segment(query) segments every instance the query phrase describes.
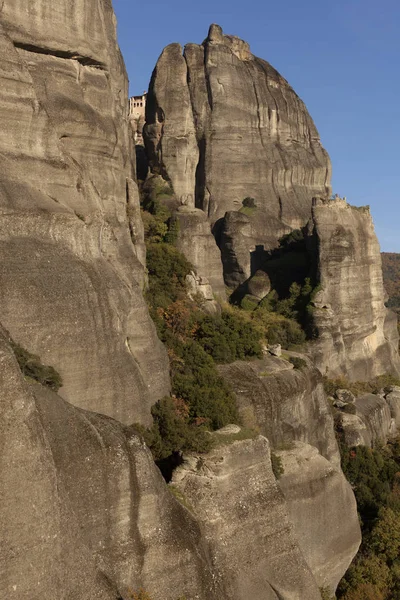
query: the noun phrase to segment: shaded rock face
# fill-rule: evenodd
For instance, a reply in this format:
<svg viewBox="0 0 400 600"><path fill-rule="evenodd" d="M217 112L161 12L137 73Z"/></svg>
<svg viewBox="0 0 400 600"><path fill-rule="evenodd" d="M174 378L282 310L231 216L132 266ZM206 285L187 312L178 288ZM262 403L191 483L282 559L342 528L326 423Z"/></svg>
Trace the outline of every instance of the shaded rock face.
<svg viewBox="0 0 400 600"><path fill-rule="evenodd" d="M177 248L182 252L195 268L199 276L206 277L210 284L213 292L221 298L225 299L226 295L221 260L221 253L210 230L210 226L204 212L199 209L192 207L183 206L174 213L174 219L179 222Z"/></svg>
<svg viewBox="0 0 400 600"><path fill-rule="evenodd" d="M354 414L348 414L345 412L341 414L341 422L345 443L350 447L360 445L371 447L383 445L392 437L397 435L399 420L399 396L394 392L384 395L366 394L359 397L355 400L355 409Z"/></svg>
<svg viewBox="0 0 400 600"><path fill-rule="evenodd" d="M320 370L330 376L344 374L353 380L369 379L386 372L399 373L398 336L395 317L384 305L385 293L383 285L380 250L368 208L358 208L348 205L344 199L326 200L315 198L313 209L313 224L318 247L318 275L321 289L315 297L313 315L319 334L313 350L314 359Z"/></svg>
<svg viewBox="0 0 400 600"><path fill-rule="evenodd" d="M286 360L272 356L249 362L238 361L228 365L222 365L218 367L220 374L232 385L237 401L241 417L248 426L258 427L261 433L269 438L272 448L277 449L288 446L294 441L301 441L316 447L320 453L336 466L340 466L340 457L334 434L332 417L323 388L321 377L318 371L310 365L300 370L296 369Z"/></svg>
<svg viewBox="0 0 400 600"><path fill-rule="evenodd" d="M209 558L199 527L192 516L169 493L148 449L132 430L109 418L73 407L55 394L37 384L28 385L24 380L7 342L1 335L0 346L1 378L1 408L0 431L3 464L0 473L0 597L10 599L27 600L77 598L84 600L114 600L120 593L125 599L129 588L136 590L142 586L156 599L176 600L177 592L189 598L215 598Z"/></svg>
<svg viewBox="0 0 400 600"><path fill-rule="evenodd" d="M273 474L269 454L269 445L266 438L260 436L253 440L238 441L214 449L205 457L193 457L174 473L173 483L191 504L204 533L213 557L213 565L217 578L222 584L224 597L234 600L246 600L250 598L262 598L266 600L320 600L320 592L293 533L293 528L289 520L284 499Z"/></svg>
<svg viewBox="0 0 400 600"><path fill-rule="evenodd" d="M332 415L326 398L318 371L309 365L298 370L285 360L275 357L270 357L259 361L241 362L220 366L219 371L234 389L242 419L246 425L260 428L261 434L268 435L273 450L282 460L283 474L279 479L279 486L283 492L290 521L293 525L297 541L319 587L329 587L333 592L357 552L361 539L356 503L353 492L340 467L340 457L333 429Z"/></svg>
<svg viewBox="0 0 400 600"><path fill-rule="evenodd" d="M284 78L267 62L251 54L248 44L238 38L224 35L219 26L213 24L203 45L187 44L183 53L179 44L172 44L164 49L154 70L150 86L146 111L145 141L152 168L171 180L175 191L182 203L202 209L213 223L224 218L225 212L241 210L243 199L252 198L255 206L249 217L251 239L247 248L247 254L258 244L270 248L275 246L278 238L292 229L304 226L310 216L313 194L330 195L330 161L320 142L317 130L305 106Z"/></svg>
<svg viewBox="0 0 400 600"><path fill-rule="evenodd" d="M361 535L355 498L350 485L341 471L319 454L316 448L296 441L291 449L277 452L281 459L284 472L279 481L279 485L283 492L290 520L294 527L295 534L307 563L311 569L319 587L329 587L333 592L358 550L361 540Z"/></svg>
<svg viewBox="0 0 400 600"><path fill-rule="evenodd" d="M167 357L157 338L142 297L145 256L137 187L132 179L131 138L128 120L127 78L115 37L115 19L109 0L78 1L65 7L63 2L14 2L7 0L1 6L0 46L2 59L0 105L2 132L0 143L0 256L0 310L3 323L15 340L59 370L65 384L60 394L80 406L105 413L128 423L134 421L149 422L149 406L169 390Z"/></svg>

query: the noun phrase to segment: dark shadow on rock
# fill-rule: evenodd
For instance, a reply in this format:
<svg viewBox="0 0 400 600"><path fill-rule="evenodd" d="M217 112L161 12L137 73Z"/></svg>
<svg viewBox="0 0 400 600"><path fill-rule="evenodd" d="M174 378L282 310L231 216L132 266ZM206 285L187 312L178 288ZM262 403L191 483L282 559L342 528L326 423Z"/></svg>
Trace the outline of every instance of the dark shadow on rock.
<svg viewBox="0 0 400 600"><path fill-rule="evenodd" d="M183 464L183 458L181 452L173 452L171 455L163 459L156 461L156 464L160 470L163 477L168 484L171 481L174 470L179 466Z"/></svg>
<svg viewBox="0 0 400 600"><path fill-rule="evenodd" d="M144 146L139 144L135 146L136 152L136 166L137 178L138 180L145 181L148 173L149 165L146 152Z"/></svg>
<svg viewBox="0 0 400 600"><path fill-rule="evenodd" d="M214 224L212 228L212 234L213 234L216 241L217 246L221 249L221 237L224 223L225 217L220 217Z"/></svg>

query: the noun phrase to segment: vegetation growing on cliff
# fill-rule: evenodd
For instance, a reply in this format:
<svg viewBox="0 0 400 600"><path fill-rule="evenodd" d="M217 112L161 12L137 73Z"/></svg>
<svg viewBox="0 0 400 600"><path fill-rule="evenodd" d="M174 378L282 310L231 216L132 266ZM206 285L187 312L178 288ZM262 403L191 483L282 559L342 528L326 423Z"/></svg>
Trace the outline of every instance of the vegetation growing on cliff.
<svg viewBox="0 0 400 600"><path fill-rule="evenodd" d="M326 377L323 378L323 382L325 391L328 396L333 396L337 389L345 389L351 391L356 397L367 393L378 394L382 389L387 391L390 386L400 386L400 380L392 374L384 374L367 381L360 381L352 382L344 377L339 377L335 379L330 379Z"/></svg>
<svg viewBox="0 0 400 600"><path fill-rule="evenodd" d="M160 338L168 349L172 387L172 397L160 400L152 407L153 425L148 430L140 429L159 464L183 450L206 451L210 446L211 438L207 431L218 429L229 423L238 423L238 416L234 394L231 389L218 373L215 364L262 356L261 343L264 329L238 308L225 306L218 315L209 315L202 312L199 304L187 297L186 278L193 268L183 255L174 245L176 238L176 222L171 218L170 213L160 201L160 196L156 186L144 202L148 211L143 211L147 251L148 285L146 296L150 311Z"/></svg>
<svg viewBox="0 0 400 600"><path fill-rule="evenodd" d="M20 345L11 340L10 341L11 346L20 368L23 374L26 378L34 380L43 385L57 392L62 385L62 379L60 375L52 366L44 365L37 355L32 354Z"/></svg>
<svg viewBox="0 0 400 600"><path fill-rule="evenodd" d="M336 420L336 426L342 461L342 468L355 493L362 532L362 544L359 552L338 587L336 598L346 600L397 600L400 596L400 439L392 441L384 447L372 449L364 446L349 448L344 444L339 416Z"/></svg>
<svg viewBox="0 0 400 600"><path fill-rule="evenodd" d="M316 333L313 324L313 312L312 301L319 288L316 283L315 268L310 259L310 255L307 251L306 242L302 230L295 230L280 239L279 248L272 251L257 249L252 253L252 270L266 273L271 283L271 290L261 301L248 293L247 282L234 291L231 297L232 304L237 305L251 314L252 319L263 326L269 343L273 344L278 343L287 348L303 344L306 340L314 337Z"/></svg>

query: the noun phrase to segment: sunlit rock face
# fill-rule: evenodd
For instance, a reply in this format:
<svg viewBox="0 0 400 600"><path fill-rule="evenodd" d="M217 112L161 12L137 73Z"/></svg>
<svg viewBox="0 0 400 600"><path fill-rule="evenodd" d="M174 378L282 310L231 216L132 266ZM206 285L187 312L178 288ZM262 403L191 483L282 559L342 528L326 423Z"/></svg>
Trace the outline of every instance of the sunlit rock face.
<svg viewBox="0 0 400 600"><path fill-rule="evenodd" d="M236 37L224 35L219 26L213 24L203 45L187 44L183 52L179 44L172 44L164 49L154 70L148 96L145 133L146 145L152 167L170 180L181 203L203 209L212 225L217 222L214 232L218 235L226 211L239 211L245 198L254 199L254 209L249 217L248 254L257 244L272 248L282 234L305 224L310 216L313 195L330 195L330 160L321 144L317 130L304 104L287 82L269 63L251 54L248 44Z"/></svg>
<svg viewBox="0 0 400 600"><path fill-rule="evenodd" d="M359 208L351 206L343 199L326 200L315 198L312 219L317 248L318 276L321 289L314 298L313 316L318 332L318 338L312 351L317 365L323 373L332 376L343 374L354 380L369 379L387 372L398 374L400 370L398 347L397 318L384 306L385 292L383 285L380 250L368 206Z"/></svg>
<svg viewBox="0 0 400 600"><path fill-rule="evenodd" d="M12 600L31 600L77 598L81 600L112 600L132 597L129 592L143 588L156 600L176 600L176 594L181 593L190 600L197 598L217 600L220 596L211 572L209 556L199 527L194 518L169 492L146 446L133 430L110 418L74 407L49 390L35 383L25 382L2 330L0 336L1 391L0 434L2 442L2 459L0 470L0 597Z"/></svg>
<svg viewBox="0 0 400 600"><path fill-rule="evenodd" d="M266 438L259 436L254 439L226 443L214 449L205 456L191 456L174 474L173 483L192 506L203 531L212 554L215 573L222 586L224 597L234 600L246 600L250 598L268 600L319 600L320 595L318 587L309 567L306 562L288 515L284 497L276 481L271 466L269 444Z"/></svg>
<svg viewBox="0 0 400 600"><path fill-rule="evenodd" d="M340 466L340 456L333 428L333 418L324 391L320 373L310 364L301 369L294 369L292 364L282 358L270 356L260 360L254 360L250 362L240 361L218 367L220 373L233 388L242 420L247 426L259 428L260 432L268 438L273 448L281 448L290 445L296 441L307 443L317 448L321 454L336 466Z"/></svg>
<svg viewBox="0 0 400 600"><path fill-rule="evenodd" d="M166 354L157 338L142 297L145 254L137 188L133 180L131 138L128 121L127 78L116 40L115 19L109 0L71 2L38 0L34 2L5 0L0 8L1 28L0 115L2 126L0 145L0 309L2 322L16 341L59 370L65 383L60 395L77 405L105 413L128 423L133 421L150 422L150 404L169 390Z"/></svg>
<svg viewBox="0 0 400 600"><path fill-rule="evenodd" d="M279 484L283 492L285 498L290 520L294 527L295 534L307 562L319 586L334 590L356 554L361 542L361 535L356 503L353 491L339 467L335 466L319 453L315 447L296 441L290 449L277 451L282 461L283 473L279 480Z"/></svg>
<svg viewBox="0 0 400 600"><path fill-rule="evenodd" d="M286 360L269 355L262 360L247 362L240 361L219 367L220 373L233 388L242 420L248 426L258 428L261 433L267 436L273 452L281 458L283 473L278 481L285 499L285 506L301 551L319 586L334 590L356 554L361 541L361 536L354 494L341 469L339 452L334 433L332 413L323 388L321 374L309 363L297 370Z"/></svg>

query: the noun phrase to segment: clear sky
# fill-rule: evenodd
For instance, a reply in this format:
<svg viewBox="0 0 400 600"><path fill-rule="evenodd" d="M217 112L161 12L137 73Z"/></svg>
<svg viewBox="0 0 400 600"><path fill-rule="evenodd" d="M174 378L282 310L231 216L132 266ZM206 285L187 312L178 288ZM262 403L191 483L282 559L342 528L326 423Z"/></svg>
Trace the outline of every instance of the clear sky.
<svg viewBox="0 0 400 600"><path fill-rule="evenodd" d="M333 167L333 190L355 205L370 205L382 251L400 252L400 168L399 164L400 114L400 0L290 0L269 2L265 0L156 0L141 3L136 0L113 0L118 22L119 41L128 70L131 94L138 94L147 89L152 70L162 49L171 42L185 43L190 42L201 43L206 36L210 24L214 22L222 26L225 33L236 35L249 42L253 53L270 62L289 82L305 103L318 128L322 142L330 155Z"/></svg>

